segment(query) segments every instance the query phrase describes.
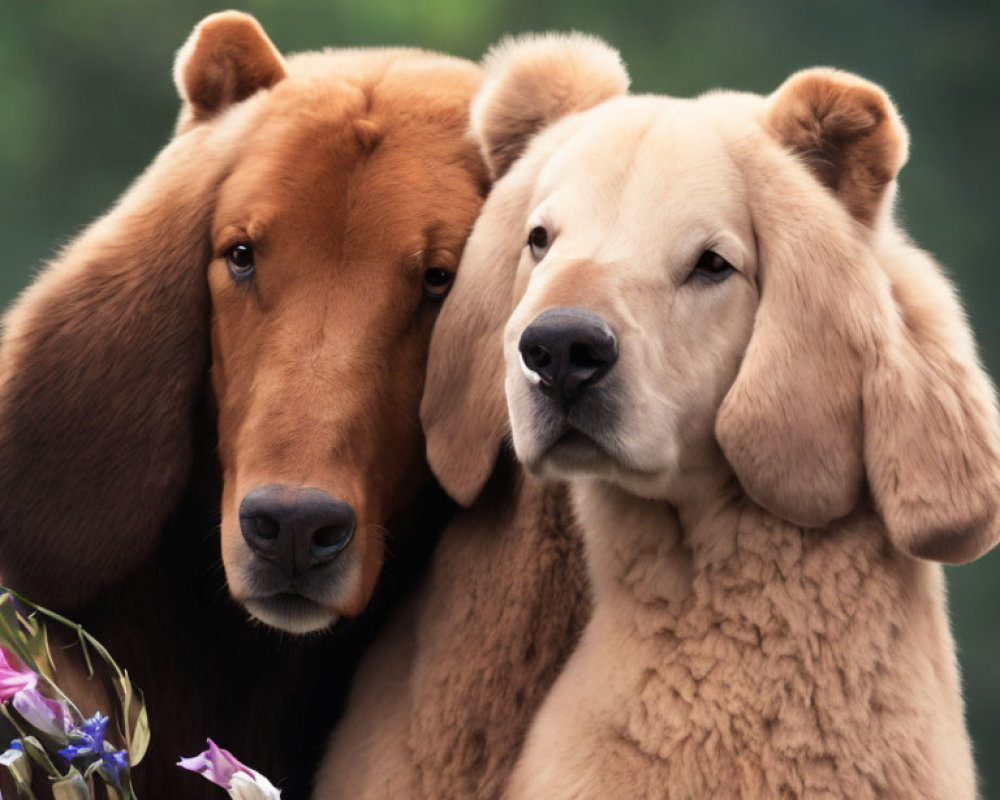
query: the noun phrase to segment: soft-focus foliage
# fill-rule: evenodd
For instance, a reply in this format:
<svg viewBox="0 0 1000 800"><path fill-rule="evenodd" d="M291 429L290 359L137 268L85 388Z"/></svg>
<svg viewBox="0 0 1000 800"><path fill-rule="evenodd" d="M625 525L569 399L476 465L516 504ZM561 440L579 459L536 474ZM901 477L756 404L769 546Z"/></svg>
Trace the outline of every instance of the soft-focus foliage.
<svg viewBox="0 0 1000 800"><path fill-rule="evenodd" d="M1000 4L988 0L830 3L649 0L551 0L545 4L523 0L434 0L415 4L394 0L254 0L241 6L258 16L282 51L342 45L411 44L475 58L501 34L531 29L572 28L600 34L623 50L638 90L688 95L718 86L768 92L797 68L823 63L855 71L887 87L904 115L912 136L911 162L901 174L901 209L909 232L948 266L962 290L992 375L1000 375L1000 272L992 263L1000 207L995 192L1000 179L1000 62L997 57ZM92 0L80 3L11 0L0 5L0 238L4 244L0 299L9 300L57 245L106 208L169 136L178 106L170 78L173 53L202 14L225 6L191 0ZM1000 552L950 573L952 607L968 699L970 721L988 797L1000 797L1000 631L994 621L1000 602Z"/></svg>

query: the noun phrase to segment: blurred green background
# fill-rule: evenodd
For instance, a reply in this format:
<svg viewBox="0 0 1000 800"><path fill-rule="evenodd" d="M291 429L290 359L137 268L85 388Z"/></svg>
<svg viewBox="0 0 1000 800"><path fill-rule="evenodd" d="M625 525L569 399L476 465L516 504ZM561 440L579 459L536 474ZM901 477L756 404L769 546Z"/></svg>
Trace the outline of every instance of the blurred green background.
<svg viewBox="0 0 1000 800"><path fill-rule="evenodd" d="M288 51L340 45L411 44L477 59L489 44L507 32L570 28L599 34L621 50L630 68L635 90L690 95L718 86L768 93L795 69L822 63L855 71L887 87L904 115L912 137L910 162L901 176L901 214L912 236L944 262L963 291L991 375L1000 375L1000 269L996 260L1000 215L996 192L1000 177L1000 3L911 0L891 2L779 2L623 0L606 4L592 0L435 0L418 4L392 1L249 0L241 7L257 15L279 48ZM191 0L61 0L2 0L0 16L0 299L6 304L57 246L106 209L170 135L178 106L171 78L172 57L200 16L224 6ZM949 570L952 613L965 680L969 719L987 799L1000 796L1000 558L1000 551L970 566Z"/></svg>

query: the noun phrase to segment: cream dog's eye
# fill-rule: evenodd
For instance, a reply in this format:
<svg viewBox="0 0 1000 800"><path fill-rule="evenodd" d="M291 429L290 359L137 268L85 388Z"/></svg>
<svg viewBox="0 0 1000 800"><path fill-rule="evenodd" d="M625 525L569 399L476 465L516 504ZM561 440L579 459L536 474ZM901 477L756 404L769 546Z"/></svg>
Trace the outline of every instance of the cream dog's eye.
<svg viewBox="0 0 1000 800"><path fill-rule="evenodd" d="M734 267L716 252L709 250L703 252L687 280L702 280L712 283L721 283L736 271Z"/></svg>
<svg viewBox="0 0 1000 800"><path fill-rule="evenodd" d="M536 226L531 229L528 238L528 244L531 250L532 255L536 261L540 261L544 257L550 246L550 239L548 231L543 226Z"/></svg>

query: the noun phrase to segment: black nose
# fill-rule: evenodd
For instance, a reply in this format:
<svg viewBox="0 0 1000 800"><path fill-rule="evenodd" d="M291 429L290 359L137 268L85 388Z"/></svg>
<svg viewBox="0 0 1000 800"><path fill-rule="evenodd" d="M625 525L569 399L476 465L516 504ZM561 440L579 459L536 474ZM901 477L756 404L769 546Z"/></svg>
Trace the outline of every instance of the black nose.
<svg viewBox="0 0 1000 800"><path fill-rule="evenodd" d="M331 561L348 546L353 537L356 526L356 515L351 505L330 496L327 492L314 488L300 488L277 484L259 486L246 494L241 503L239 513L241 529L244 539L257 555L274 563L290 576Z"/></svg>
<svg viewBox="0 0 1000 800"><path fill-rule="evenodd" d="M539 377L538 388L554 396L564 404L570 404L588 387L598 382L614 365L618 357L617 339L609 326L599 315L585 309L573 307L560 307L544 311L523 331L519 344L519 350L525 366Z"/></svg>

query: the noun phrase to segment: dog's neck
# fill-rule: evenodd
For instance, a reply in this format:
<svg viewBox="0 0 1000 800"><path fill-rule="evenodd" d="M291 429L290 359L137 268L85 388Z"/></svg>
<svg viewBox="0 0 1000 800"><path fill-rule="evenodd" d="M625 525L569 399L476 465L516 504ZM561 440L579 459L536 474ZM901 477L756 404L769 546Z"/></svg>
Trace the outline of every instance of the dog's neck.
<svg viewBox="0 0 1000 800"><path fill-rule="evenodd" d="M748 498L734 479L720 480L715 491L690 497L682 503L642 499L613 484L594 479L581 479L570 482L573 505L582 530L596 598L623 603L622 607L653 607L670 616L687 614L705 590L718 585L757 587L765 580L794 581L811 570L816 561L848 550L862 573L866 571L863 562L896 562L900 556L889 548L880 521L870 509L860 508L853 514L824 530L802 529L772 515Z"/></svg>

